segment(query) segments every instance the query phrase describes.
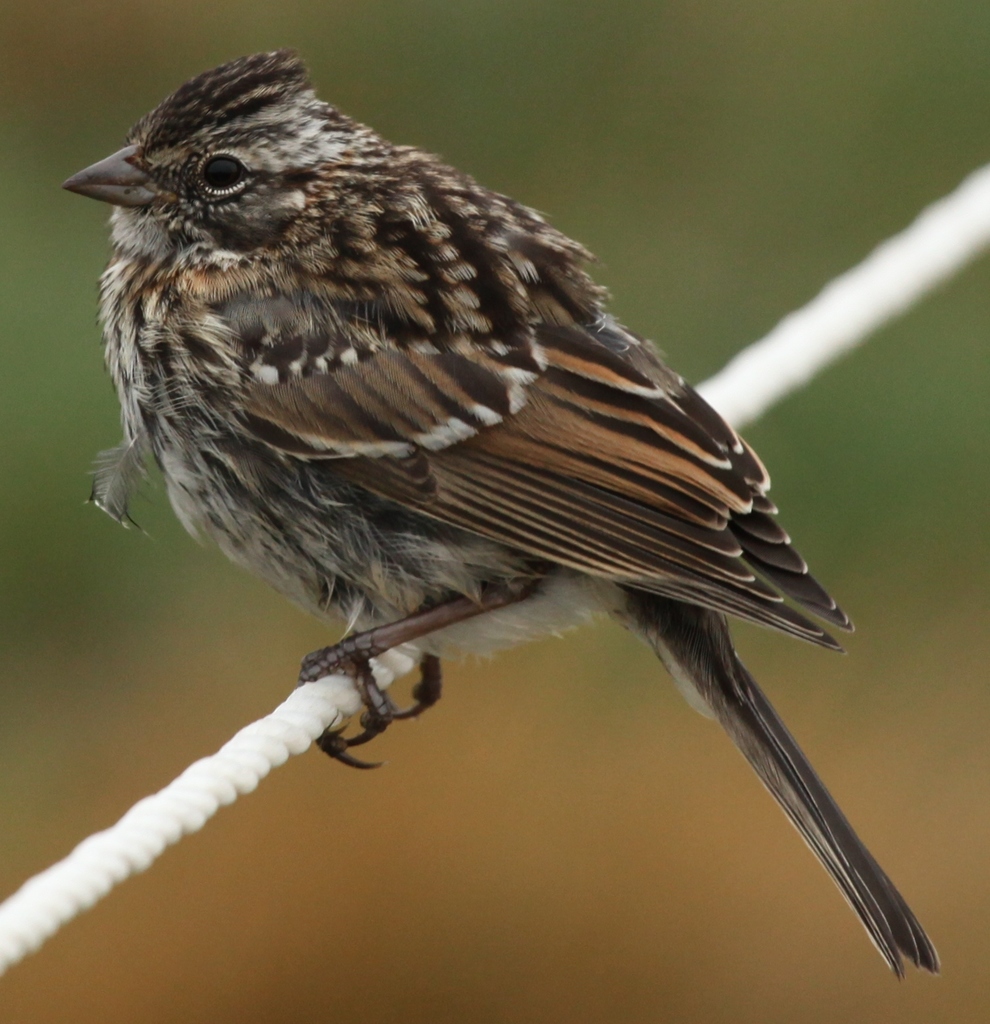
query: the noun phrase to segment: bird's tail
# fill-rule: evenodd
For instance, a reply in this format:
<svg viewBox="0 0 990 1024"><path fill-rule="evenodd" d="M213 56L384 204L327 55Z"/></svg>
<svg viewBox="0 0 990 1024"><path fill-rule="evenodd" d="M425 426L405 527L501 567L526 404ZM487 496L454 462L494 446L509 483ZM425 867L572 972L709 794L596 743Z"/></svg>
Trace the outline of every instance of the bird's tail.
<svg viewBox="0 0 990 1024"><path fill-rule="evenodd" d="M875 946L895 973L903 977L902 957L935 974L939 969L938 956L927 935L887 875L864 846L760 688L735 653L723 614L642 592L629 591L628 623L649 642L694 705L700 705L718 720L813 851L862 922Z"/></svg>

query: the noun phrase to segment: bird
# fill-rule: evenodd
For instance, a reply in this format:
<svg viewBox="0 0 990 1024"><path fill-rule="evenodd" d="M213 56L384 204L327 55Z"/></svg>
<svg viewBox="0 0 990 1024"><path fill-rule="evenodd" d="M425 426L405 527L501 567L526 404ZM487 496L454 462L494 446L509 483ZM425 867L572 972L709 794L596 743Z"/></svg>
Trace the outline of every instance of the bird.
<svg viewBox="0 0 990 1024"><path fill-rule="evenodd" d="M347 750L372 738L394 719L418 714L439 698L441 654L489 651L610 614L651 647L692 706L719 722L834 881L893 973L903 977L905 961L937 974L938 954L912 911L853 829L733 647L729 615L832 649L842 649L825 627L849 631L852 622L814 578L777 520L765 467L753 450L652 347L608 312L606 291L588 274L593 254L530 209L416 147L393 144L317 97L299 53L280 50L238 58L192 78L136 122L117 152L67 179L65 189L111 204L111 257L99 284L105 363L120 399L123 440L96 462L92 500L115 519L126 522L129 500L154 459L180 522L320 620L347 622L347 638L302 660L301 684L341 667L353 672L366 707L360 735L326 734L320 745L338 760L365 767ZM371 656L413 640L423 657L414 706L401 711L376 686L368 668Z"/></svg>

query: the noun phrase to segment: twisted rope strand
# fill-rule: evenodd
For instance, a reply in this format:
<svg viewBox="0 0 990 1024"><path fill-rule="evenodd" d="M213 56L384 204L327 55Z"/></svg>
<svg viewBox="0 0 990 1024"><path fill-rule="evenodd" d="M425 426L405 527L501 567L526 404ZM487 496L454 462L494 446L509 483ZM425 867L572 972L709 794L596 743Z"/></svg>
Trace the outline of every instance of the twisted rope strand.
<svg viewBox="0 0 990 1024"><path fill-rule="evenodd" d="M167 848L186 835L199 830L221 807L254 790L269 771L308 749L324 730L341 724L361 709L361 700L351 677L337 674L300 687L270 714L242 729L216 753L193 763L163 790L138 802L114 825L83 840L67 857L30 879L0 906L0 974L35 950L73 917L95 904L119 883L150 866ZM373 669L378 686L385 688L414 667L417 661L403 650L393 650L374 660Z"/></svg>

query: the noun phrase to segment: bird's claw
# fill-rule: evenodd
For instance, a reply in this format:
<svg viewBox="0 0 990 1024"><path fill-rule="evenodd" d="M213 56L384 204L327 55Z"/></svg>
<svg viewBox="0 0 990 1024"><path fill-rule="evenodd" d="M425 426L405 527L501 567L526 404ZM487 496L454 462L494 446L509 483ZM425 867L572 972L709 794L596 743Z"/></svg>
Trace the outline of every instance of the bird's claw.
<svg viewBox="0 0 990 1024"><path fill-rule="evenodd" d="M421 676L420 680L412 689L413 704L407 708L399 710L394 708L392 714L393 719L402 720L415 718L438 702L442 692L442 675L440 659L433 655L425 655L420 662Z"/></svg>
<svg viewBox="0 0 990 1024"><path fill-rule="evenodd" d="M353 768L365 770L381 767L385 762L369 762L361 760L348 753L348 747L354 744L344 737L340 731L327 730L316 741L317 746L327 755L343 764Z"/></svg>

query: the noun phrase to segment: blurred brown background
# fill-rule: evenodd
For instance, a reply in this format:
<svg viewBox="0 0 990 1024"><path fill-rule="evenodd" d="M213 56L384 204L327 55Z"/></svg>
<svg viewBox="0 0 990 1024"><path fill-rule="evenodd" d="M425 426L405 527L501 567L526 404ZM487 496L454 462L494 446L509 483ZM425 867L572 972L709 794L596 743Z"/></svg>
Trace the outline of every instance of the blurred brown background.
<svg viewBox="0 0 990 1024"><path fill-rule="evenodd" d="M894 983L832 886L718 729L686 708L649 653L607 625L450 671L445 701L415 726L397 727L376 748L391 764L372 774L347 771L314 754L296 760L0 980L0 1021L286 1023L303 1019L391 1022L684 1022L985 1021L990 1013L990 739L990 472L990 264L985 260L747 431L769 465L787 529L859 626L845 659L748 628L736 631L743 652L873 851L907 895L944 956L944 976ZM182 533L155 485L133 510L145 533L122 530L85 502L92 455L118 440L116 403L101 366L94 286L105 256L105 208L59 191L62 178L118 147L129 124L188 76L240 53L295 44L310 62L321 94L394 139L423 145L538 209L595 250L622 319L656 339L682 373L699 381L990 156L990 7L976 0L785 3L634 0L292 0L285 2L43 1L0 8L0 892L6 893L283 698L303 654L332 637Z"/></svg>

